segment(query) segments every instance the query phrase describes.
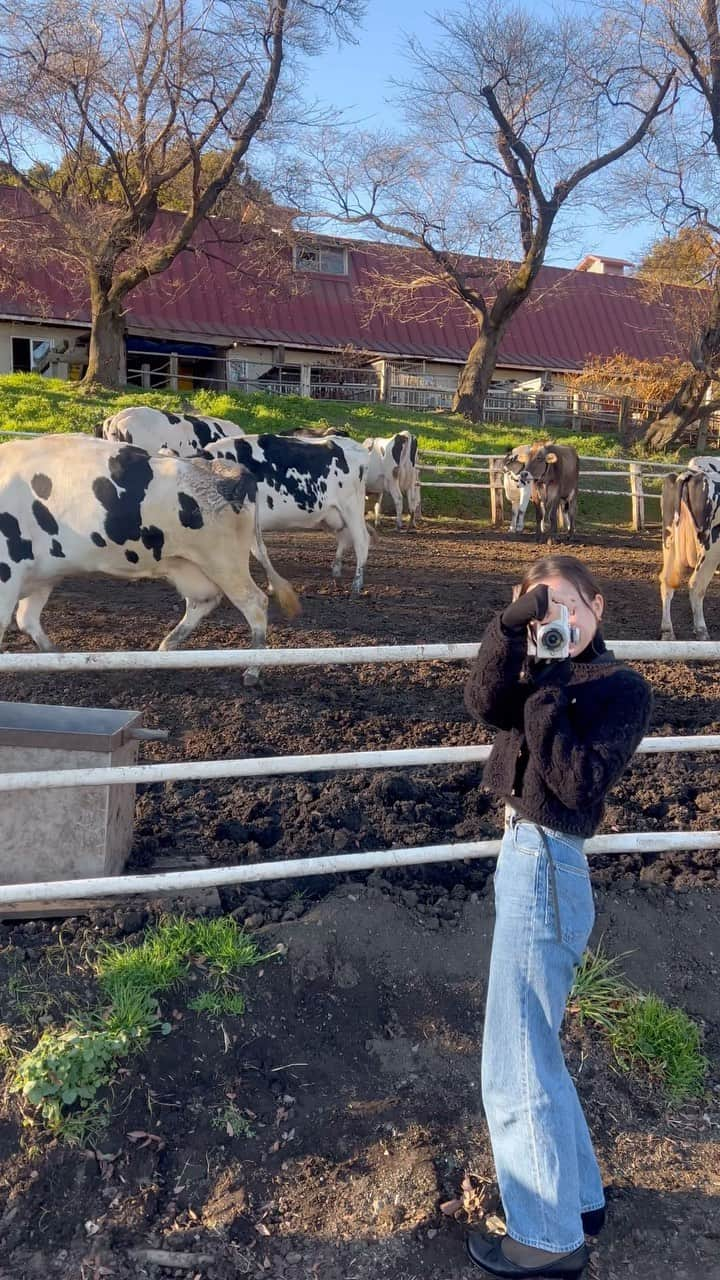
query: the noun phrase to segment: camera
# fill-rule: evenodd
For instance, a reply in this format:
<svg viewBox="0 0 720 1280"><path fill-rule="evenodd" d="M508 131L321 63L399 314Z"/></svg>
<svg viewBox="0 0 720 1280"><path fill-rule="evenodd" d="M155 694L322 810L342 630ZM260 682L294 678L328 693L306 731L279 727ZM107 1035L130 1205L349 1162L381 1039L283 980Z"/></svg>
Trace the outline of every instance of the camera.
<svg viewBox="0 0 720 1280"><path fill-rule="evenodd" d="M528 645L528 655L538 660L560 660L569 657L570 645L579 641L579 630L570 626L568 609L560 604L560 617L544 623L536 623L530 634Z"/></svg>

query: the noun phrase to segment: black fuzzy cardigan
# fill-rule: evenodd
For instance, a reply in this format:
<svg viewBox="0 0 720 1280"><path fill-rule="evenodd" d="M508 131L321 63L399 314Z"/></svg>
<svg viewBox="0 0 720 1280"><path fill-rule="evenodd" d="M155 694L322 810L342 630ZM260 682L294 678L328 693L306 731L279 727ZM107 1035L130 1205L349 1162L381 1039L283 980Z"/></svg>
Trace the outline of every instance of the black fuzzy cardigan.
<svg viewBox="0 0 720 1280"><path fill-rule="evenodd" d="M527 629L505 631L498 615L486 630L479 653L472 666L465 690L465 705L472 716L499 730L483 778L488 789L526 818L548 828L583 837L592 836L601 822L606 794L619 779L647 729L652 705L651 689L640 674L616 661L597 634L590 653L586 650L578 660L553 661L527 670Z"/></svg>

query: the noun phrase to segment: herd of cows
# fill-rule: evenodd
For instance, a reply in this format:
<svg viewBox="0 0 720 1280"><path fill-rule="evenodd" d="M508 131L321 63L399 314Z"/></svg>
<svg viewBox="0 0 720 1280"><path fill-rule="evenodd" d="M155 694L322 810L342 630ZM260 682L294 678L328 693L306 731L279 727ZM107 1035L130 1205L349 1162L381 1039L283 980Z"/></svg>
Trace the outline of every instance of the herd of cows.
<svg viewBox="0 0 720 1280"><path fill-rule="evenodd" d="M305 428L275 435L246 435L230 420L176 414L139 406L108 417L92 436L69 434L11 441L0 448L0 645L11 617L42 651L53 649L40 617L54 587L65 576L99 573L122 578L165 578L185 598L185 614L160 644L164 650L179 647L225 596L248 621L253 648L265 644L268 601L249 573L251 556L265 568L269 589L288 616L297 613L300 605L292 586L273 569L262 535L270 531L324 528L337 538L332 577L341 578L344 554L354 554L353 594L361 591L372 535L366 521L366 497L374 497L376 526L384 494L391 496L400 529L405 498L412 526L420 519L420 478L417 440L409 431L359 444L341 431L319 433ZM665 478L663 492L662 638L673 638L670 610L674 590L688 577L695 633L700 640L709 638L703 614L704 593L720 560L720 460L696 457L681 474ZM538 537L553 538L561 521L570 539L575 534L579 475L579 456L570 446L544 443L514 448L504 459L503 486L512 511L510 531L521 533L529 503L535 507ZM250 670L245 680L252 684L258 672Z"/></svg>

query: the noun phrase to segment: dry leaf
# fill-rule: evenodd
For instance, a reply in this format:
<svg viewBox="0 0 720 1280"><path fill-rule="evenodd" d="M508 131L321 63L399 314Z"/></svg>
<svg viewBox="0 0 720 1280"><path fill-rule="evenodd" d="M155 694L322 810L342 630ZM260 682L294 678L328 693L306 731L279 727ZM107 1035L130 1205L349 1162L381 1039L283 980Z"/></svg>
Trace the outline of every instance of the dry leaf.
<svg viewBox="0 0 720 1280"><path fill-rule="evenodd" d="M255 1226L256 1231L260 1234L267 1237L271 1234L269 1229L262 1223L256 1223Z"/></svg>
<svg viewBox="0 0 720 1280"><path fill-rule="evenodd" d="M441 1204L440 1209L443 1214L447 1216L454 1216L459 1211L463 1209L463 1201L460 1199L451 1199Z"/></svg>

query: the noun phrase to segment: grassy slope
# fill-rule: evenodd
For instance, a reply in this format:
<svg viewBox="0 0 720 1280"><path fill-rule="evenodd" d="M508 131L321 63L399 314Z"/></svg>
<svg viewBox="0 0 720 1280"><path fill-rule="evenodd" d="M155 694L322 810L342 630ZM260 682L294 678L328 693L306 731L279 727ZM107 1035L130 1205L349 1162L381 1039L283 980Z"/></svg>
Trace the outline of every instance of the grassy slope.
<svg viewBox="0 0 720 1280"><path fill-rule="evenodd" d="M196 411L232 419L247 432L273 432L302 425L342 426L360 440L368 436L388 436L406 427L418 436L421 449L441 449L445 451L501 454L515 445L541 437L538 429L505 423L471 424L457 415L409 410L384 404L359 405L311 400L293 396L243 395L197 391L192 398ZM0 433L22 430L56 432L86 431L119 408L141 403L176 411L182 409L183 395L166 391L146 392L134 388L122 393L105 392L85 394L72 384L28 374L0 375ZM425 515L486 516L489 503L486 491L424 490L423 507ZM574 446L580 454L602 456L628 456L628 450L615 436L555 430L552 437ZM629 499L602 499L586 496L580 499L580 519L618 524L629 523ZM486 476L448 473L443 479L486 482ZM597 487L614 488L618 482L595 481ZM653 503L648 513L653 520L656 508Z"/></svg>

